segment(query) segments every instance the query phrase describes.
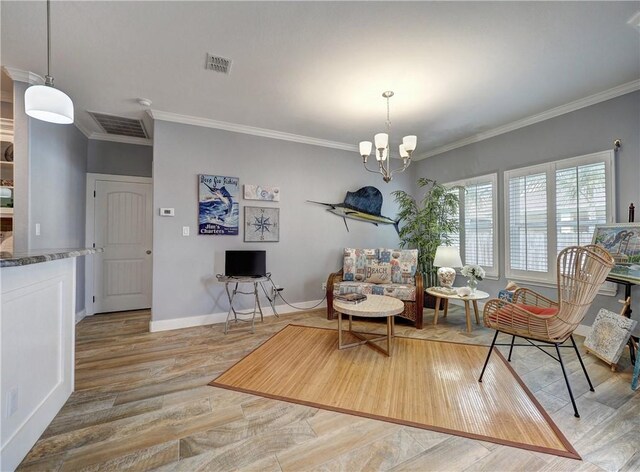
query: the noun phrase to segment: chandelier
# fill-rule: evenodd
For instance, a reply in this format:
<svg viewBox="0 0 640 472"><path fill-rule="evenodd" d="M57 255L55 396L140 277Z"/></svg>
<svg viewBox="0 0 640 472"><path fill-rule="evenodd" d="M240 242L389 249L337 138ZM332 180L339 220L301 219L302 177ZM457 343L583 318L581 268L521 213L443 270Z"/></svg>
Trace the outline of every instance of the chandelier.
<svg viewBox="0 0 640 472"><path fill-rule="evenodd" d="M392 170L391 165L389 147L389 134L391 123L389 116L389 99L394 95L394 91L385 91L381 96L387 100L387 118L386 123L387 133L379 133L374 136L375 150L375 156L378 163L378 169L369 169L367 166L367 159L371 153L373 144L369 141L363 141L359 143L359 150L363 160L363 164L366 170L370 172L379 173L383 176L383 180L387 183L392 180L393 173L399 173L405 171L410 164L411 160L411 154L415 150L418 138L414 135L404 136L403 143L399 145L399 154L402 159L403 163L402 167Z"/></svg>

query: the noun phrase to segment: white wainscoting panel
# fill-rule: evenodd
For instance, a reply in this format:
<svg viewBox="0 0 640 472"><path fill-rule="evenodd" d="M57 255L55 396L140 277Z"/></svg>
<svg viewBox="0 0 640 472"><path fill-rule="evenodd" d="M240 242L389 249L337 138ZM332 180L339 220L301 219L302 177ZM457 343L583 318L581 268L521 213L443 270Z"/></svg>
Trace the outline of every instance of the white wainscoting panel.
<svg viewBox="0 0 640 472"><path fill-rule="evenodd" d="M1 351L0 412L1 416L0 437L1 448L0 467L2 471L15 469L55 416L73 391L75 312L75 258L70 258L36 264L2 269L2 294L0 331L1 341Z"/></svg>

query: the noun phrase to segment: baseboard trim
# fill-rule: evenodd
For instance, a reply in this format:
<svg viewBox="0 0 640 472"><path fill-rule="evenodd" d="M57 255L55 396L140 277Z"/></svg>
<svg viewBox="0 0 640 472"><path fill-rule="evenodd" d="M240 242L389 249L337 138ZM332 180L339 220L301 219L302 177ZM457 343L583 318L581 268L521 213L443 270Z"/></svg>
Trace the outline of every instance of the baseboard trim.
<svg viewBox="0 0 640 472"><path fill-rule="evenodd" d="M222 323L226 322L227 312L220 312L206 315L197 315L180 317L164 320L152 320L150 323L150 332L155 332L178 329ZM281 305L276 305L275 309L278 314L283 314L306 310L310 309L316 305L319 305L315 308L321 308L326 307L326 301L316 300L313 301L299 302L293 304L301 308L296 308L285 304ZM268 305L262 306L262 310L265 317L274 315L272 308Z"/></svg>
<svg viewBox="0 0 640 472"><path fill-rule="evenodd" d="M85 309L84 309L79 312L76 312L75 317L75 321L76 325L78 323L87 316L87 313Z"/></svg>

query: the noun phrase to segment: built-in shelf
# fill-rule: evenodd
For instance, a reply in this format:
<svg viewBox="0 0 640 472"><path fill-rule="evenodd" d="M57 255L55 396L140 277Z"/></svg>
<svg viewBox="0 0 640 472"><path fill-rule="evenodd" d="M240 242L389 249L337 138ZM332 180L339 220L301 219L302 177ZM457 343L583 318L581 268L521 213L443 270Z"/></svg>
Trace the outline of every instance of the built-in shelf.
<svg viewBox="0 0 640 472"><path fill-rule="evenodd" d="M12 167L14 166L14 162L10 161L0 161L0 164L3 166L7 166Z"/></svg>
<svg viewBox="0 0 640 472"><path fill-rule="evenodd" d="M4 217L13 216L14 212L14 209L12 208L6 208L2 207L1 209L0 207L0 215L2 215Z"/></svg>

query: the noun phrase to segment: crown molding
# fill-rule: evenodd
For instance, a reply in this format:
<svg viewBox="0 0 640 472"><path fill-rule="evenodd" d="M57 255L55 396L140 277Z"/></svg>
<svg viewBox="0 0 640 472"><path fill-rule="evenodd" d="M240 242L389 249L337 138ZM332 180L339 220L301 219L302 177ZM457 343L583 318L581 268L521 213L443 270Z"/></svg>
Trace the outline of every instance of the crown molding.
<svg viewBox="0 0 640 472"><path fill-rule="evenodd" d="M355 145L332 141L267 129L197 117L150 109L146 111L155 120L165 121L196 126L218 129L239 133L287 141L337 149L341 150L358 152L358 148Z"/></svg>
<svg viewBox="0 0 640 472"><path fill-rule="evenodd" d="M87 138L90 138L92 132L76 119L75 118L74 123L74 124L79 131Z"/></svg>
<svg viewBox="0 0 640 472"><path fill-rule="evenodd" d="M434 156L471 144L475 143L503 134L534 124L565 114L612 99L635 91L640 90L640 80L635 80L616 87L586 97L513 122L457 141L437 148L433 150L415 157L412 159L417 161Z"/></svg>
<svg viewBox="0 0 640 472"><path fill-rule="evenodd" d="M114 142L129 144L149 146L153 146L153 141L150 139L141 138L124 136L115 135L99 132L91 132L88 137L88 139L94 140Z"/></svg>
<svg viewBox="0 0 640 472"><path fill-rule="evenodd" d="M2 68L9 77L14 81L29 83L31 85L41 85L45 83L44 77L29 71L25 71L20 69L8 66L3 66Z"/></svg>

